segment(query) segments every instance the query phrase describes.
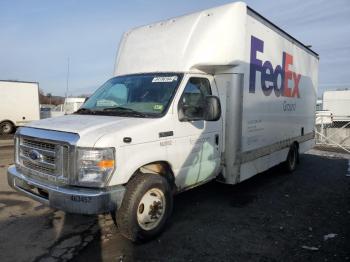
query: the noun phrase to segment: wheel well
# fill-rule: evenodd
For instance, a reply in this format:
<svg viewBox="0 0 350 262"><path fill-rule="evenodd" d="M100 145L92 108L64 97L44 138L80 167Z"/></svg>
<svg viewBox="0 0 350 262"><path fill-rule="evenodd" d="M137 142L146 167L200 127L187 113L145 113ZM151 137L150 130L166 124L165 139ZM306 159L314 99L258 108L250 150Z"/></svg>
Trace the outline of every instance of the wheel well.
<svg viewBox="0 0 350 262"><path fill-rule="evenodd" d="M132 176L129 181L135 176L140 173L148 173L160 175L165 177L169 183L172 189L176 186L175 183L175 177L170 164L168 162L164 161L156 161L158 162L154 162L146 164L136 170L136 171Z"/></svg>
<svg viewBox="0 0 350 262"><path fill-rule="evenodd" d="M0 125L5 122L8 122L12 124L13 126L14 127L15 127L15 123L14 125L13 121L6 119L1 121L0 120Z"/></svg>

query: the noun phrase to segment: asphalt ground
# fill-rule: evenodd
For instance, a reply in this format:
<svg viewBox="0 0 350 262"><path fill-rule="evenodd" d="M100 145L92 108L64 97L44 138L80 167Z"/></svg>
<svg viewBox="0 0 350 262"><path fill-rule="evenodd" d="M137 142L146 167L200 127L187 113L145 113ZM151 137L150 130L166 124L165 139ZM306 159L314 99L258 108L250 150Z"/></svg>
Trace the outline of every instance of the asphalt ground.
<svg viewBox="0 0 350 262"><path fill-rule="evenodd" d="M350 261L350 156L345 154L342 155L315 150L301 156L301 160L297 170L292 174L286 174L281 165L235 186L231 186L213 182L180 194L175 197L173 214L163 234L154 240L143 244L133 244L120 235L109 214L97 216L86 216L69 214L52 209L18 194L8 187L6 177L6 169L13 161L13 147L0 147L0 261L181 261Z"/></svg>
<svg viewBox="0 0 350 262"><path fill-rule="evenodd" d="M1 135L0 133L0 150L5 148L12 147L14 145L13 134L9 135Z"/></svg>

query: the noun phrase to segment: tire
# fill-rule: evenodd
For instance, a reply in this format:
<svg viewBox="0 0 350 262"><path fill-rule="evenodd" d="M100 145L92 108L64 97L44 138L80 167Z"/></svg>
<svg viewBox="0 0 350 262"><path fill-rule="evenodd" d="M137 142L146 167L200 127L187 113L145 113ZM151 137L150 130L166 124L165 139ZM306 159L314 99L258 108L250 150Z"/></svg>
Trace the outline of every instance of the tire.
<svg viewBox="0 0 350 262"><path fill-rule="evenodd" d="M7 134L11 134L14 130L14 125L9 121L5 121L1 123L0 124L0 134L7 135Z"/></svg>
<svg viewBox="0 0 350 262"><path fill-rule="evenodd" d="M150 174L138 174L130 181L128 183L126 187L126 192L121 205L116 214L116 221L121 234L128 239L134 242L150 240L161 233L165 225L167 220L171 215L173 203L173 198L170 186L166 179L160 175Z"/></svg>
<svg viewBox="0 0 350 262"><path fill-rule="evenodd" d="M298 161L299 157L298 147L294 144L292 144L289 150L287 158L285 162L285 168L288 173L291 173L295 171L296 169L297 164L299 160Z"/></svg>

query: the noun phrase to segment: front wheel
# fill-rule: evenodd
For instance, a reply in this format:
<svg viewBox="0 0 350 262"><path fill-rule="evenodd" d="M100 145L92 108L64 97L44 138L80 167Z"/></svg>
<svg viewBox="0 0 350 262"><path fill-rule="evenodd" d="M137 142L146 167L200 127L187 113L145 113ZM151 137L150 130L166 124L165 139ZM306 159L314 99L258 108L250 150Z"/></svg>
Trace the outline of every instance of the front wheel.
<svg viewBox="0 0 350 262"><path fill-rule="evenodd" d="M171 214L173 201L170 186L166 179L160 175L150 174L138 174L128 183L125 195L123 199L122 204L118 211L116 216L117 224L121 234L132 241L143 241L151 239L159 234L163 229L167 220Z"/></svg>

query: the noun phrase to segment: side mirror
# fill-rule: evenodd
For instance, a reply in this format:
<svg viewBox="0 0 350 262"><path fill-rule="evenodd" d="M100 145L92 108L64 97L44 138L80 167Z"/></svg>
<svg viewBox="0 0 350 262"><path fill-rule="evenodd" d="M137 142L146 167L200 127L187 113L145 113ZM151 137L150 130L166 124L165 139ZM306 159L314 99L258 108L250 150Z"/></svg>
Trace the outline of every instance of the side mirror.
<svg viewBox="0 0 350 262"><path fill-rule="evenodd" d="M219 98L215 96L206 96L206 100L205 98L206 104L204 114L204 120L209 121L216 121L220 119L221 115L221 106Z"/></svg>

